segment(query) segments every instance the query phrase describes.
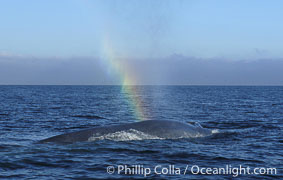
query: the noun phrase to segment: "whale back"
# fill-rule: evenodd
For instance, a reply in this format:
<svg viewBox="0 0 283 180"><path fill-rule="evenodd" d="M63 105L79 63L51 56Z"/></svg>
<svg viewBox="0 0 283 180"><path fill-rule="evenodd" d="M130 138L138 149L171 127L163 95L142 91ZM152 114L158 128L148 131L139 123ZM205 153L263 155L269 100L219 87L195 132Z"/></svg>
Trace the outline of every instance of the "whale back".
<svg viewBox="0 0 283 180"><path fill-rule="evenodd" d="M146 121L140 122L140 124L135 128L139 129L144 132L163 138L169 139L184 138L199 137L204 136L211 135L211 130L203 128L200 126L196 126L186 123L175 121L157 120L154 120L150 121Z"/></svg>
<svg viewBox="0 0 283 180"><path fill-rule="evenodd" d="M106 135L122 132L129 132L129 131L141 134L146 138L150 137L152 139L156 138L163 139L173 139L184 138L201 137L211 135L211 130L203 128L200 126L196 126L186 123L179 122L175 121L159 120L149 120L145 121L118 125L113 125L93 128L75 132L63 134L42 140L41 139L40 143L50 142L65 143L71 143L75 142L95 140L100 139Z"/></svg>

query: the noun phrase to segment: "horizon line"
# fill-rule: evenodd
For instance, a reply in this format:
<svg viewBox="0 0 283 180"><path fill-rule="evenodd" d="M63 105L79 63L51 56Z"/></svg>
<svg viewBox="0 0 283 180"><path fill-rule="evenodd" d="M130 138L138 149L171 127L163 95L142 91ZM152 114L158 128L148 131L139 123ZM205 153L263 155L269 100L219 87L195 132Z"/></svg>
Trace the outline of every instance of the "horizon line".
<svg viewBox="0 0 283 180"><path fill-rule="evenodd" d="M141 84L131 85L113 84L0 84L0 86L226 86L230 87L237 86L247 86L245 87L252 86L283 86L283 84L272 84L268 85L264 84L237 84L233 85L228 84L224 85L226 84Z"/></svg>

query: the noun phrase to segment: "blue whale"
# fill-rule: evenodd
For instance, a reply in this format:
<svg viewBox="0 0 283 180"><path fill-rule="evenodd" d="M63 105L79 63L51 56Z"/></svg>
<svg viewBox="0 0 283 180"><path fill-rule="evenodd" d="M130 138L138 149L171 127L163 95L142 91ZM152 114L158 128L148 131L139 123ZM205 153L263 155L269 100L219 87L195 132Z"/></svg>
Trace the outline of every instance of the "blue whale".
<svg viewBox="0 0 283 180"><path fill-rule="evenodd" d="M134 139L172 139L185 138L202 137L211 135L212 131L208 129L204 128L199 125L193 125L186 123L176 121L160 120L146 120L146 121L117 125L113 125L98 127L93 128L59 135L38 141L41 143L53 142L56 143L70 143L87 141L91 141L103 139L109 139L116 140L122 137L125 138L126 136L126 140L132 140L128 138L131 135L135 137Z"/></svg>

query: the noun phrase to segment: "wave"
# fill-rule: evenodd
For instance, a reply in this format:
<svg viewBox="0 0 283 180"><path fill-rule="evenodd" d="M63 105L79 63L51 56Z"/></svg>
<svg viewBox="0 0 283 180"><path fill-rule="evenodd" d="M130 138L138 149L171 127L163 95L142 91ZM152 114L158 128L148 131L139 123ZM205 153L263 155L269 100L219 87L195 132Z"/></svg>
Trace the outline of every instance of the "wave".
<svg viewBox="0 0 283 180"><path fill-rule="evenodd" d="M220 133L219 129L214 129L210 132L212 132L212 134L216 134Z"/></svg>
<svg viewBox="0 0 283 180"><path fill-rule="evenodd" d="M70 117L82 118L91 119L104 119L106 118L94 115L74 115Z"/></svg>

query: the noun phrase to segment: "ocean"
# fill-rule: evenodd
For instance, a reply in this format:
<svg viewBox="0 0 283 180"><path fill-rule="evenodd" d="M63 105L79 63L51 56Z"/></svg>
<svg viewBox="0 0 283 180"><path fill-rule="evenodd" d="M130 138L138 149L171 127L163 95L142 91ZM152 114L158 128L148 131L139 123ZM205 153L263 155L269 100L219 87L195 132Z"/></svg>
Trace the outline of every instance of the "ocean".
<svg viewBox="0 0 283 180"><path fill-rule="evenodd" d="M0 178L7 179L137 179L149 178L164 179L229 179L233 178L246 179L282 179L283 161L282 139L283 115L283 87L271 86L135 86L133 91L123 91L121 86L0 86ZM192 123L198 123L205 128L212 129L215 133L210 136L204 137L173 139L149 139L138 137L128 134L117 139L106 138L96 141L72 143L73 144L38 143L38 141L52 136L94 127L129 123L141 121L137 115L135 103L139 103L146 120L168 120Z"/></svg>

